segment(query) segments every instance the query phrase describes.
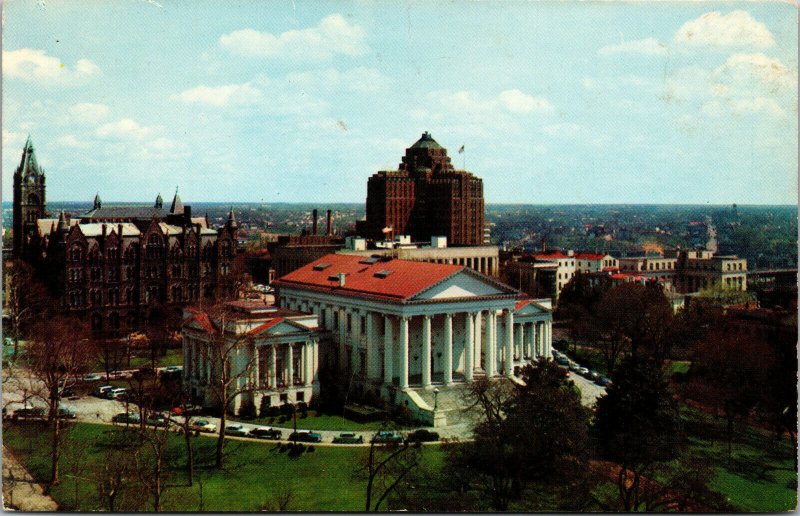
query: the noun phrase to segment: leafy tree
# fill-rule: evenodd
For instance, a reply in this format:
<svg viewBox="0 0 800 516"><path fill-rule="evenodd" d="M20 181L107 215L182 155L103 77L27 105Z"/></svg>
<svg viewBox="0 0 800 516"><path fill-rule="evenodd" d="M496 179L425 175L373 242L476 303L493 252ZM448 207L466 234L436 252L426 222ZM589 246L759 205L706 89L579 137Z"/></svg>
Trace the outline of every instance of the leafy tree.
<svg viewBox="0 0 800 516"><path fill-rule="evenodd" d="M758 386L767 385L776 367L774 354L770 346L761 338L754 334L734 328L729 325L721 325L712 330L698 348L690 371L689 396L707 406L721 411L727 422L727 449L730 457L735 422L738 418L746 418L759 401L762 391Z"/></svg>
<svg viewBox="0 0 800 516"><path fill-rule="evenodd" d="M477 405L482 408L483 420L474 428L474 441L453 448L446 460L446 474L453 478L455 487L465 492L474 491L485 495L494 510L508 510L510 502L523 498L526 491L533 491L544 486L569 490L581 486L588 467L588 433L587 413L580 403L579 394L564 380L563 371L550 361L541 359L535 365L526 367L522 373L523 385L517 386L508 382L494 382L478 381L472 389ZM577 510L570 502L579 499L564 495L558 509Z"/></svg>
<svg viewBox="0 0 800 516"><path fill-rule="evenodd" d="M753 297L749 292L727 287L720 281L715 281L710 285L699 290L697 297L704 300L709 300L716 304L724 306L748 303L754 303Z"/></svg>
<svg viewBox="0 0 800 516"><path fill-rule="evenodd" d="M680 421L677 404L673 398L659 366L655 361L632 356L622 361L612 375L613 383L607 389L607 394L598 400L596 417L592 431L600 456L618 462L620 467L617 476L617 486L622 506L627 511L636 511L642 508L643 485L658 463L665 462L675 458L682 442Z"/></svg>
<svg viewBox="0 0 800 516"><path fill-rule="evenodd" d="M579 272L566 284L561 293L555 315L557 318L569 321L569 325L572 341L596 342L600 338L599 325L597 318L598 305L603 296L610 288L610 284L604 277L595 282L591 282L589 276Z"/></svg>
<svg viewBox="0 0 800 516"><path fill-rule="evenodd" d="M642 284L630 282L619 285L607 291L600 302L598 317L602 324L609 348L604 352L611 372L625 345L629 345L631 355L649 354L659 362L668 356L668 331L673 317L672 308L660 285L654 284Z"/></svg>

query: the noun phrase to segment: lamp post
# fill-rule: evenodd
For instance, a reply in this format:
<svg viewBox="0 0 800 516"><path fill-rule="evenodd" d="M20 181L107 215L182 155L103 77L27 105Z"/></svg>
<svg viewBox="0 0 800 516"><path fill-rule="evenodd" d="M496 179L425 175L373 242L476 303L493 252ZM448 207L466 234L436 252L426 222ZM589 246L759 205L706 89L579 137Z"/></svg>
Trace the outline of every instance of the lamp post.
<svg viewBox="0 0 800 516"><path fill-rule="evenodd" d="M439 390L437 386L433 391L434 395L434 411L436 411L438 407L438 398Z"/></svg>

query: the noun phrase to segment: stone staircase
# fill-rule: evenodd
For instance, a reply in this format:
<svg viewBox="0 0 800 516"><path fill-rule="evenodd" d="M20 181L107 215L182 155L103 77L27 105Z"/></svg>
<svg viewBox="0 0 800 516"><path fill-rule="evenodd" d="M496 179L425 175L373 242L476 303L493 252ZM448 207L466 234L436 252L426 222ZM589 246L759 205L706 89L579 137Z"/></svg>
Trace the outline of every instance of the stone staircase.
<svg viewBox="0 0 800 516"><path fill-rule="evenodd" d="M473 421L474 417L469 409L472 402L469 396L469 386L465 384L457 383L449 386L437 385L433 386L439 389L438 395L435 394L433 389L414 388L414 392L419 396L430 409L436 408L437 419L444 417L443 425L437 424L437 426L449 426L463 424L467 424Z"/></svg>

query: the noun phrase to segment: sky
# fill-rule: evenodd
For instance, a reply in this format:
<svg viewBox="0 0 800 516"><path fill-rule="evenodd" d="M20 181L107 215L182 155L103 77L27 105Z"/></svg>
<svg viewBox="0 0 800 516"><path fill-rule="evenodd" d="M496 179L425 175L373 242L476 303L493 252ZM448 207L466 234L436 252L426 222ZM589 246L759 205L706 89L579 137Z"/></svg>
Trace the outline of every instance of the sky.
<svg viewBox="0 0 800 516"><path fill-rule="evenodd" d="M795 5L772 2L557 2L400 0L299 2L132 0L11 0L3 3L2 200L11 200L12 177L28 134L47 175L48 200L91 200L98 191L103 201L147 201L179 191L184 202L364 202L368 177L379 170L396 169L406 149L426 130L448 150L457 169L465 168L483 179L485 201L492 203L626 203L797 204L798 157L798 17Z"/></svg>

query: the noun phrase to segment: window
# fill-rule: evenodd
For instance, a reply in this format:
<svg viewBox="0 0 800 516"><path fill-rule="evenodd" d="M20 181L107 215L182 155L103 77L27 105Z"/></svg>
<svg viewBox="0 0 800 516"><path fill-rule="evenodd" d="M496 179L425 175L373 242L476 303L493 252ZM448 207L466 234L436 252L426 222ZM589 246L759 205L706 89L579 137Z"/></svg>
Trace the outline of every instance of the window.
<svg viewBox="0 0 800 516"><path fill-rule="evenodd" d="M70 260L74 262L80 262L82 259L82 250L79 246L75 246L71 248L70 253Z"/></svg>
<svg viewBox="0 0 800 516"><path fill-rule="evenodd" d="M99 281L101 278L101 270L99 267L95 267L91 269L91 277L92 281Z"/></svg>
<svg viewBox="0 0 800 516"><path fill-rule="evenodd" d="M106 258L110 261L116 261L118 258L118 249L115 247L113 247L106 250Z"/></svg>

